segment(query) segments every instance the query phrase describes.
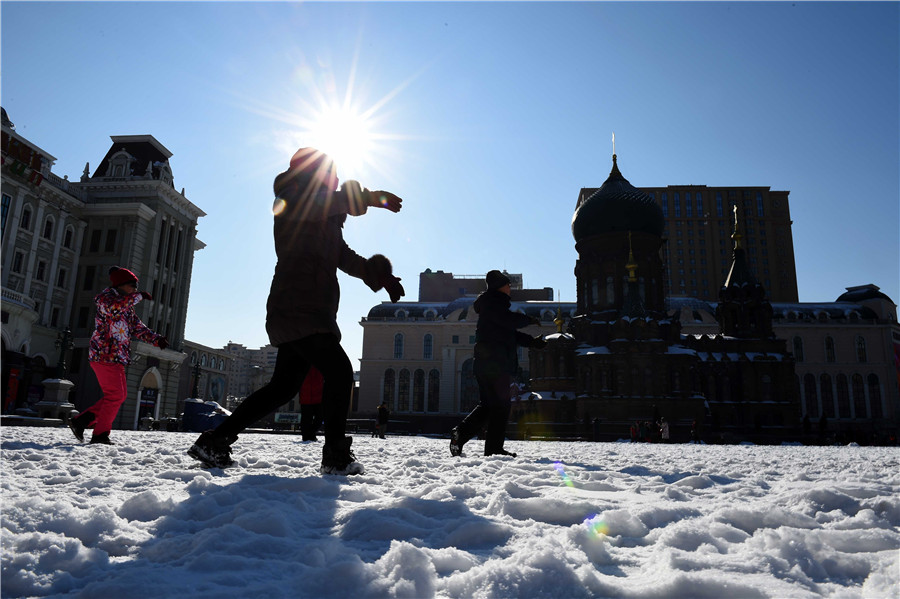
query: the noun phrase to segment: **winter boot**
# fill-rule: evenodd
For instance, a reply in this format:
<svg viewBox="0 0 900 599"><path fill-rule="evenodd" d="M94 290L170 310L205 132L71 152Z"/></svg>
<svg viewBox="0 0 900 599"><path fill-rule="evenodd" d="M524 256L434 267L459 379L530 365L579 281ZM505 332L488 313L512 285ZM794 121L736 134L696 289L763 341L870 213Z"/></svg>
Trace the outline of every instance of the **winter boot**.
<svg viewBox="0 0 900 599"><path fill-rule="evenodd" d="M450 443L450 452L452 456L460 456L462 453L462 448L465 442L461 440L459 429L459 427L455 427L451 430Z"/></svg>
<svg viewBox="0 0 900 599"><path fill-rule="evenodd" d="M90 424L93 418L93 414L89 412L83 412L79 414L73 410L70 414L68 421L68 425L79 442L84 442L84 431Z"/></svg>
<svg viewBox="0 0 900 599"><path fill-rule="evenodd" d="M92 444L97 444L114 445L109 437L109 432L98 434L93 434L89 443Z"/></svg>
<svg viewBox="0 0 900 599"><path fill-rule="evenodd" d="M488 450L486 449L484 453L485 456L500 455L508 456L512 457L516 457L518 455L516 453L510 452L504 449L500 448L501 449Z"/></svg>
<svg viewBox="0 0 900 599"><path fill-rule="evenodd" d="M200 436L187 452L189 456L201 462L206 466L210 468L226 468L233 465L234 461L231 458L231 444L237 440L237 436L231 437L220 437L215 435L213 431L208 431L201 434Z"/></svg>
<svg viewBox="0 0 900 599"><path fill-rule="evenodd" d="M329 443L327 439L323 447L323 456L320 471L323 474L347 475L362 474L365 472L363 465L356 461L356 457L350 449L352 442L352 437L346 437L335 443Z"/></svg>

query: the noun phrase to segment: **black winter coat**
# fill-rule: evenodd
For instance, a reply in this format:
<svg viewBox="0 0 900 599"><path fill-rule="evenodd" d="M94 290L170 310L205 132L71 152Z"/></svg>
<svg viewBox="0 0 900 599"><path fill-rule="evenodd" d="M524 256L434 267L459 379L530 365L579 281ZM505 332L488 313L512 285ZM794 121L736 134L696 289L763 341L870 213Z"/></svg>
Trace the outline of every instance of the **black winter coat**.
<svg viewBox="0 0 900 599"><path fill-rule="evenodd" d="M516 330L532 324L532 319L525 314L510 311L511 300L509 296L500 291L488 290L479 295L474 304L474 309L479 315L476 330L476 338L474 371L476 375L494 377L503 374L514 375L518 370L517 346L529 346L534 341L532 337Z"/></svg>
<svg viewBox="0 0 900 599"><path fill-rule="evenodd" d="M303 188L301 197L277 198L274 221L274 238L277 261L268 299L266 327L270 342L276 346L318 333L329 333L341 338L336 319L340 295L337 273L338 268L350 275L362 279L365 274L365 259L349 248L342 238L342 228L347 215L359 215L366 212L366 206L350 200L341 192L322 188L314 190Z"/></svg>

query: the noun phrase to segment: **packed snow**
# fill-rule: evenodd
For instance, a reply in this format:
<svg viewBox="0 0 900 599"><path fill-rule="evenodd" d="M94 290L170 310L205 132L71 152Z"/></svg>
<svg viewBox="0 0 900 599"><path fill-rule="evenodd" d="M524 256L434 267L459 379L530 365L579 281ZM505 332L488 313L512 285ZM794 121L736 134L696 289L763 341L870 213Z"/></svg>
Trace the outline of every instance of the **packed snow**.
<svg viewBox="0 0 900 599"><path fill-rule="evenodd" d="M519 457L482 457L482 441L469 441L461 458L450 457L447 439L355 436L353 449L367 472L356 477L319 475L322 442L304 442L294 435L244 434L234 446L236 466L224 470L203 468L184 453L197 435L171 432L113 431L114 446L78 444L66 428L2 427L2 597L134 597L337 597L702 597L734 599L748 597L897 597L900 590L900 451L895 447L732 446L506 441Z"/></svg>

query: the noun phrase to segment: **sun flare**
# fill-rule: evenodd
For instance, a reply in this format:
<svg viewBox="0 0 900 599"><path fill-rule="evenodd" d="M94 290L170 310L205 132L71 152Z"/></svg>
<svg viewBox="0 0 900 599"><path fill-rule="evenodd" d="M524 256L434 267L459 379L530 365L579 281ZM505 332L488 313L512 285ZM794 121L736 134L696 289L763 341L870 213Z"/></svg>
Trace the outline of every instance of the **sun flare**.
<svg viewBox="0 0 900 599"><path fill-rule="evenodd" d="M365 113L346 106L328 105L317 111L306 123L306 130L302 133L307 145L314 147L329 155L338 167L338 172L342 179L358 177L367 166L373 162L375 146L375 135L372 129L372 123Z"/></svg>

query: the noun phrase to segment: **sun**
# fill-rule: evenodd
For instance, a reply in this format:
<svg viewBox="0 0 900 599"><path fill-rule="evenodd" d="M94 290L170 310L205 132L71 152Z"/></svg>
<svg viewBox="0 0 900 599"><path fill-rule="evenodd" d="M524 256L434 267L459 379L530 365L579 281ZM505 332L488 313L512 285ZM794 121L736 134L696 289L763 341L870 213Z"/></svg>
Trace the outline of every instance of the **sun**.
<svg viewBox="0 0 900 599"><path fill-rule="evenodd" d="M315 111L304 122L304 129L301 134L306 145L317 148L331 157L337 166L339 175L344 179L359 177L373 161L376 148L376 135L373 130L373 122L370 114L345 104L327 104Z"/></svg>

